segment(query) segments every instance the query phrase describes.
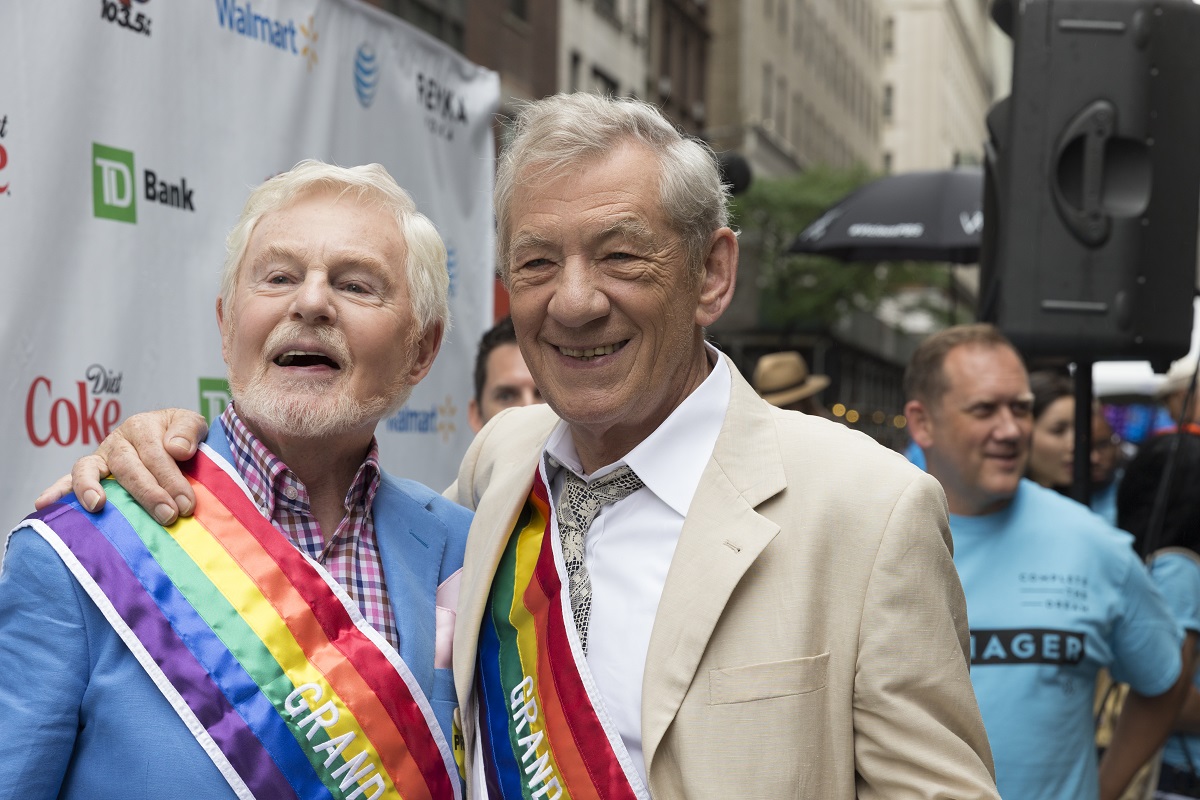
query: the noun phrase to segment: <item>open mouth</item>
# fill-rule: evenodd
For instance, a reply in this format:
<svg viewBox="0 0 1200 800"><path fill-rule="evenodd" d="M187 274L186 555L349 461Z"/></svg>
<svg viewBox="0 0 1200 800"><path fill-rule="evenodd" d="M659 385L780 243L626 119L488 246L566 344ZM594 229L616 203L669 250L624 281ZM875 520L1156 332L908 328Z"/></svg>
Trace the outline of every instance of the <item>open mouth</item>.
<svg viewBox="0 0 1200 800"><path fill-rule="evenodd" d="M586 361L603 356L610 355L622 349L629 342L626 340L621 342L600 347L579 350L560 346L558 348L559 352L566 356Z"/></svg>
<svg viewBox="0 0 1200 800"><path fill-rule="evenodd" d="M290 350L281 354L274 359L274 363L281 367L326 367L337 370L341 368L337 362L325 354L320 352L296 350Z"/></svg>

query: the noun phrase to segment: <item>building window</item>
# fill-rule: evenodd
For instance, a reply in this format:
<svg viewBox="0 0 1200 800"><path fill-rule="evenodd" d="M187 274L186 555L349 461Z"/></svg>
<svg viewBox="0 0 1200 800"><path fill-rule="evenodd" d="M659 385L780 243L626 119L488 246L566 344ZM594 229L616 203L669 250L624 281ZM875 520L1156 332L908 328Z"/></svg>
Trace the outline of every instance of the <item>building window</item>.
<svg viewBox="0 0 1200 800"><path fill-rule="evenodd" d="M894 33L895 21L893 17L889 17L884 21L883 34L883 40L882 45L885 55L892 55L894 52Z"/></svg>
<svg viewBox="0 0 1200 800"><path fill-rule="evenodd" d="M618 84L616 80L599 69L594 67L592 71L593 84L593 88L596 93L612 97L618 96Z"/></svg>
<svg viewBox="0 0 1200 800"><path fill-rule="evenodd" d="M616 0L594 0L594 7L598 14L611 20L615 21L617 17Z"/></svg>
<svg viewBox="0 0 1200 800"><path fill-rule="evenodd" d="M579 91L580 87L580 80L581 58L579 51L572 51L570 57L570 63L569 84L571 92Z"/></svg>
<svg viewBox="0 0 1200 800"><path fill-rule="evenodd" d="M884 121L891 121L893 113L894 93L892 85L888 84L883 87L883 95L882 112Z"/></svg>
<svg viewBox="0 0 1200 800"><path fill-rule="evenodd" d="M883 152L883 170L885 174L891 174L892 172L893 156L891 152Z"/></svg>

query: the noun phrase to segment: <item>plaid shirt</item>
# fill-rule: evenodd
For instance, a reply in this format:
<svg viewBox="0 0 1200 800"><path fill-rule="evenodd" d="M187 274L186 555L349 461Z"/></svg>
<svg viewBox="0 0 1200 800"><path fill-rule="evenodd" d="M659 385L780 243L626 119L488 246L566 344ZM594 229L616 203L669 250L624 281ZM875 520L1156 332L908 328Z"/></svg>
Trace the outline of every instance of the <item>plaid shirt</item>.
<svg viewBox="0 0 1200 800"><path fill-rule="evenodd" d="M323 566L355 602L366 620L398 650L399 639L387 592L372 514L373 501L381 481L377 442L373 439L367 456L357 472L345 497L346 514L327 543L316 518L312 515L307 489L297 476L248 429L230 404L221 416L232 451L235 469L247 485L257 506L279 531L299 550Z"/></svg>

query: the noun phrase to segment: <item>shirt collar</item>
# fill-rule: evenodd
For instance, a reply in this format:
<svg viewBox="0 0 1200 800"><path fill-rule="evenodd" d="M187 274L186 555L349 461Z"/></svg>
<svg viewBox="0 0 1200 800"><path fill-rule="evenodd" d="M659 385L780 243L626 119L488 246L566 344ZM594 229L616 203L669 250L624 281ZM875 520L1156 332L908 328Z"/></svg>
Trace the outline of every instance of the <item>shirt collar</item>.
<svg viewBox="0 0 1200 800"><path fill-rule="evenodd" d="M705 349L714 366L708 376L653 432L622 459L597 470L592 477L599 477L612 471L622 464L628 465L657 497L682 516L686 515L699 484L704 469L713 451L728 409L732 382L728 366L718 350L706 342ZM571 470L581 477L585 476L567 424L560 421L547 441L545 448L547 477L552 479L560 466Z"/></svg>
<svg viewBox="0 0 1200 800"><path fill-rule="evenodd" d="M246 484L254 501L270 519L275 518L277 502L308 510L308 492L303 483L244 423L230 404L221 415L221 422L225 429L233 457L235 469ZM377 440L373 437L367 455L357 471L345 497L344 507L347 513L357 508L371 510L383 474L379 461Z"/></svg>

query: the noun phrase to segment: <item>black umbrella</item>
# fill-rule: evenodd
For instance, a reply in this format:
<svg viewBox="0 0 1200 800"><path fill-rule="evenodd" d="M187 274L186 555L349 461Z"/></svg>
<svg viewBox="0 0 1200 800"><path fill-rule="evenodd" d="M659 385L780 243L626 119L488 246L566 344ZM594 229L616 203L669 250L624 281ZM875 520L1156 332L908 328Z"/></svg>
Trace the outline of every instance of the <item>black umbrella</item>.
<svg viewBox="0 0 1200 800"><path fill-rule="evenodd" d="M982 225L983 173L980 167L961 167L950 170L906 173L884 177L857 189L828 210L801 233L789 248L789 252L823 255L847 261L916 260L970 264L978 262Z"/></svg>

